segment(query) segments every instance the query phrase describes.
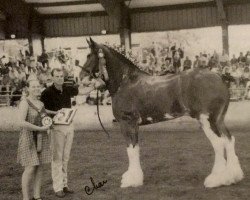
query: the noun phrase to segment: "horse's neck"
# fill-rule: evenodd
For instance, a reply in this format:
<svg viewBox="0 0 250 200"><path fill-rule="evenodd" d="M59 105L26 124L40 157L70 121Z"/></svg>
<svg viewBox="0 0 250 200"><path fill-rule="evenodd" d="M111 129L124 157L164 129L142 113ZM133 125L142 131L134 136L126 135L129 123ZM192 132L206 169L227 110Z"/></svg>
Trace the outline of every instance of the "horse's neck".
<svg viewBox="0 0 250 200"><path fill-rule="evenodd" d="M116 57L111 55L110 55L106 58L107 72L108 70L109 80L108 89L111 95L114 95L117 91L120 86L124 76L127 75L128 75L129 72L133 71L133 70L126 61L123 61Z"/></svg>

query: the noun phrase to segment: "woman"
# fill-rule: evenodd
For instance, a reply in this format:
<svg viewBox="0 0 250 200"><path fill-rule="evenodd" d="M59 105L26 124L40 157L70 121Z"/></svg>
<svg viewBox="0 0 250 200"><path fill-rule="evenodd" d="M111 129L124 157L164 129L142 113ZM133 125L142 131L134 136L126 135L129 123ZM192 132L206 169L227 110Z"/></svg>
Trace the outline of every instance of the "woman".
<svg viewBox="0 0 250 200"><path fill-rule="evenodd" d="M34 106L39 109L44 109L43 103L38 99L41 93L41 87L39 81L35 79L28 81L27 93L28 92L27 97L23 98L19 105L20 119L21 130L19 140L17 161L24 167L24 171L22 175L22 188L23 200L29 200L30 198L29 191L32 184L33 188L34 195L33 200L41 200L40 192L41 186L42 174L42 170L43 164L51 162L51 159L49 145L49 140L48 136L47 131L50 127L44 127L35 125L37 120L39 116L38 111L34 107ZM36 148L36 144L37 140L35 138L37 132L42 132L42 150L38 153Z"/></svg>

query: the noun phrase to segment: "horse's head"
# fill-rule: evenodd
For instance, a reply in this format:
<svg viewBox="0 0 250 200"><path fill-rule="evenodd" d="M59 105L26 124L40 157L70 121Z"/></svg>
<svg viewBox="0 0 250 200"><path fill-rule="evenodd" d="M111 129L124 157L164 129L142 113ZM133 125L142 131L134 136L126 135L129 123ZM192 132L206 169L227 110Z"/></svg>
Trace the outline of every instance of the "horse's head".
<svg viewBox="0 0 250 200"><path fill-rule="evenodd" d="M91 76L96 78L98 76L95 74L99 73L99 57L100 45L93 41L91 37L89 41L88 39L87 42L91 51L87 56L87 59L83 67L83 70L89 74Z"/></svg>

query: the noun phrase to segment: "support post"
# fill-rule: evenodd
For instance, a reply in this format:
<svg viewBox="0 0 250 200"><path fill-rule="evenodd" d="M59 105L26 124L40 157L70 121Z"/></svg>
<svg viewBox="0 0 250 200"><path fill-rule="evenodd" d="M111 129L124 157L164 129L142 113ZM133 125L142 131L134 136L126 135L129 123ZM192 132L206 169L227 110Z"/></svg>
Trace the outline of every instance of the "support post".
<svg viewBox="0 0 250 200"><path fill-rule="evenodd" d="M32 34L33 17L33 11L31 7L29 8L29 12L28 27L28 42L30 55L33 56L34 52L33 49Z"/></svg>
<svg viewBox="0 0 250 200"><path fill-rule="evenodd" d="M32 57L34 54L33 48L32 35L33 34L29 33L28 38L29 52Z"/></svg>
<svg viewBox="0 0 250 200"><path fill-rule="evenodd" d="M228 56L229 54L229 40L228 27L227 23L223 23L225 24L222 24L222 38L223 50Z"/></svg>
<svg viewBox="0 0 250 200"><path fill-rule="evenodd" d="M124 2L121 2L120 5L120 18L119 22L120 30L119 28L120 35L121 45L125 47L125 52L129 51L131 48L131 23L130 17L129 10L126 6Z"/></svg>
<svg viewBox="0 0 250 200"><path fill-rule="evenodd" d="M229 41L228 26L228 22L226 14L223 3L223 0L215 0L216 2L218 13L219 16L221 21L222 33L222 42L223 50L228 56L229 54Z"/></svg>
<svg viewBox="0 0 250 200"><path fill-rule="evenodd" d="M131 49L131 33L129 29L123 28L124 29L120 29L120 35L121 45L125 47L125 51L127 51Z"/></svg>
<svg viewBox="0 0 250 200"><path fill-rule="evenodd" d="M116 20L118 20L117 21L119 25L119 32L121 43L125 48L125 51L129 51L131 47L131 28L129 9L126 5L124 1L125 0L100 0L100 2L108 14Z"/></svg>

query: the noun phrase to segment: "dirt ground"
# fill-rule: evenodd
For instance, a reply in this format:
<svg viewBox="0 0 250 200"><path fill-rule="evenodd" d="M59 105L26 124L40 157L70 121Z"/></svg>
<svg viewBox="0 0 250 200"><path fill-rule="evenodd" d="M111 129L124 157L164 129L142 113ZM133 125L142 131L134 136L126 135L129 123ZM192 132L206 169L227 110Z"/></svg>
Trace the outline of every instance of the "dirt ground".
<svg viewBox="0 0 250 200"><path fill-rule="evenodd" d="M69 173L70 187L75 190L75 194L66 196L65 200L82 200L86 199L95 200L126 200L130 199L135 200L139 199L148 200L243 200L250 199L250 158L249 149L250 140L249 125L234 128L231 124L230 129L231 133L236 136L236 150L243 168L245 175L245 179L238 184L214 189L205 189L203 185L204 179L210 172L212 167L214 155L213 149L204 134L198 127L194 127L190 124L191 129L186 128L190 125L183 125L176 123L178 130L164 131L143 130L140 135L141 155L142 166L144 173L144 185L137 188L132 188L120 189L121 175L127 170L128 164L128 159L126 153L124 140L117 128L110 132L111 136L109 141L102 131L87 131L76 132L69 167ZM0 132L0 199L7 200L14 200L21 199L21 179L22 169L20 165L16 164L16 157L18 138L18 132ZM49 165L44 168L44 178L42 191L42 195L45 199L52 200L57 199L54 195L52 188L52 183L50 173L50 167ZM85 186L91 186L90 176L96 183L107 180L107 183L102 187L94 191L92 195L87 195L84 190ZM164 126L164 124L160 123L156 126Z"/></svg>

